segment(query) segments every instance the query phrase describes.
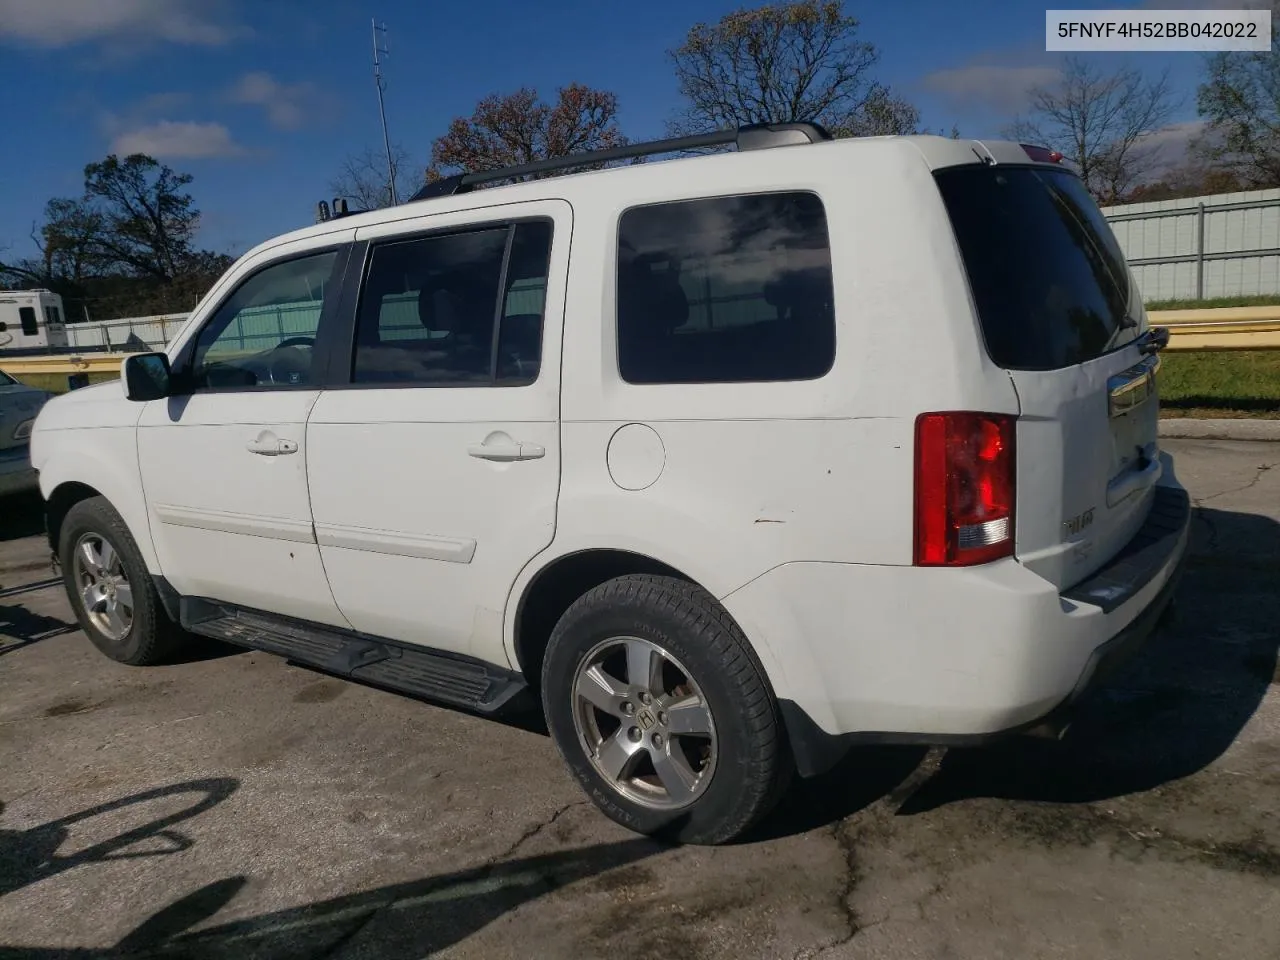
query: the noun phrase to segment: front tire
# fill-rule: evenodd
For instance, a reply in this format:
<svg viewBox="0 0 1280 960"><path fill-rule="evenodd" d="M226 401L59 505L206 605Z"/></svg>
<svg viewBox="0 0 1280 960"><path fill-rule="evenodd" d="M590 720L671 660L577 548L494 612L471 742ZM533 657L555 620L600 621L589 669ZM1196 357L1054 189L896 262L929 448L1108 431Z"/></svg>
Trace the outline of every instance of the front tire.
<svg viewBox="0 0 1280 960"><path fill-rule="evenodd" d="M632 574L611 580L587 592L570 606L552 633L543 666L542 685L547 721L560 753L591 799L612 819L635 831L698 844L725 844L751 827L773 808L789 780L792 764L772 689L749 643L724 609L704 589L676 578Z"/></svg>
<svg viewBox="0 0 1280 960"><path fill-rule="evenodd" d="M169 661L180 648L182 633L165 612L155 585L136 544L122 518L105 498L98 496L78 502L65 515L59 537L59 557L69 601L86 636L105 656L122 663L140 667Z"/></svg>

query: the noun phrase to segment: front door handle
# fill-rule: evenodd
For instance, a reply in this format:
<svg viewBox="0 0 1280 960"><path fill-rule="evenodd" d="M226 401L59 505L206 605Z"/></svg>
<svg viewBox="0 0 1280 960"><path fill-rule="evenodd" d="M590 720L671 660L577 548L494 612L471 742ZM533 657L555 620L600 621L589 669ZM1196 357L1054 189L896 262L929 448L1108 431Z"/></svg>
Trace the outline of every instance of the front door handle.
<svg viewBox="0 0 1280 960"><path fill-rule="evenodd" d="M251 452L263 456L275 456L292 454L297 452L299 448L296 441L284 439L280 439L268 434L249 441L246 448Z"/></svg>
<svg viewBox="0 0 1280 960"><path fill-rule="evenodd" d="M480 459L498 462L509 462L536 459L545 457L545 449L540 445L507 439L498 441L490 440L483 443L470 444L467 451L470 456Z"/></svg>

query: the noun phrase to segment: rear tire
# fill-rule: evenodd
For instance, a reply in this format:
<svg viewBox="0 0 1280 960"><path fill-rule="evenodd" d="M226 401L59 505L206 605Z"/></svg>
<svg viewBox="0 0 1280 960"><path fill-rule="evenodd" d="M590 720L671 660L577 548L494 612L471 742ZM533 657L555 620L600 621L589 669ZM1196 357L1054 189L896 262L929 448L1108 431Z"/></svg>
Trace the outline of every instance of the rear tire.
<svg viewBox="0 0 1280 960"><path fill-rule="evenodd" d="M86 636L105 656L122 663L141 667L170 661L181 647L185 635L164 610L154 580L148 572L140 552L123 519L105 498L98 496L76 503L66 514L60 532L58 553L69 601Z"/></svg>
<svg viewBox="0 0 1280 960"><path fill-rule="evenodd" d="M631 575L613 579L587 592L570 606L551 634L542 674L544 707L550 730L562 756L591 799L613 820L635 831L695 844L721 844L736 838L766 815L785 791L793 766L777 706L766 675L744 635L719 603L701 587L671 577Z"/></svg>

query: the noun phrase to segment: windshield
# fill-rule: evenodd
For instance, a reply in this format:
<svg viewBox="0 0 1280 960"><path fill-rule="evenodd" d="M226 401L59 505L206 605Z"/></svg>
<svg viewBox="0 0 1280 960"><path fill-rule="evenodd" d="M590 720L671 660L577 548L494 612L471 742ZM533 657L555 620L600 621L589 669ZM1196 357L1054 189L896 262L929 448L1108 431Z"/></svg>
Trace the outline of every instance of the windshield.
<svg viewBox="0 0 1280 960"><path fill-rule="evenodd" d="M995 363L1010 369L1058 369L1091 360L1134 339L1138 334L1136 297L1125 259L1108 224L1078 178L1066 170L973 166L941 170L936 177L965 265L988 352Z"/></svg>
<svg viewBox="0 0 1280 960"><path fill-rule="evenodd" d="M16 385L18 381L0 370L0 386L5 386Z"/></svg>

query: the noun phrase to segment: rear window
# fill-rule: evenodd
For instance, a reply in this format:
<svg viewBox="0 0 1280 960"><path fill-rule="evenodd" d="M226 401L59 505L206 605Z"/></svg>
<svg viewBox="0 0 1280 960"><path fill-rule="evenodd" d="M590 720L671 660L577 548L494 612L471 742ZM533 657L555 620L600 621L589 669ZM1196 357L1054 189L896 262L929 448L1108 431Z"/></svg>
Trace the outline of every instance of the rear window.
<svg viewBox="0 0 1280 960"><path fill-rule="evenodd" d="M1125 259L1106 221L1078 178L1066 170L967 166L940 171L935 177L953 226L967 273L989 355L996 364L1009 369L1058 369L1091 360L1134 339L1140 333L1134 316L1138 311Z"/></svg>
<svg viewBox="0 0 1280 960"><path fill-rule="evenodd" d="M617 293L618 359L622 379L633 384L758 382L813 379L827 374L835 358L835 323L831 261L825 212L818 197L810 193L792 192L708 198L632 208L621 215Z"/></svg>

